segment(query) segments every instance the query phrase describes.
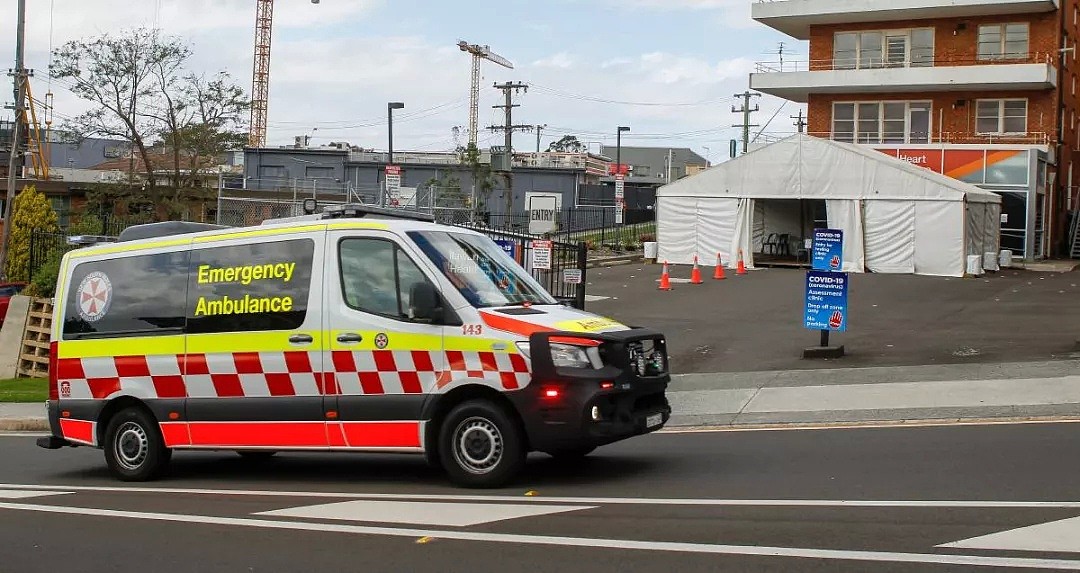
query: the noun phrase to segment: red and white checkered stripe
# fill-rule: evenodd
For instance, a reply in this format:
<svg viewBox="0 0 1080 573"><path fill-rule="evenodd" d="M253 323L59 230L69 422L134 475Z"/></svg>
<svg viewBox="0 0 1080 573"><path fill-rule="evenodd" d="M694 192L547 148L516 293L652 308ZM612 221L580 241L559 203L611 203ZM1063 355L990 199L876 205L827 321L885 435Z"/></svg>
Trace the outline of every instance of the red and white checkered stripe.
<svg viewBox="0 0 1080 573"><path fill-rule="evenodd" d="M119 393L143 398L230 397L414 394L438 392L454 382L466 379L485 382L493 387L512 390L527 386L531 377L528 362L519 354L466 351L447 351L443 352L374 350L370 351L335 351L323 353L323 369L317 372L312 363L313 353L301 351L75 358L60 358L57 372L62 398L83 399L104 399Z"/></svg>

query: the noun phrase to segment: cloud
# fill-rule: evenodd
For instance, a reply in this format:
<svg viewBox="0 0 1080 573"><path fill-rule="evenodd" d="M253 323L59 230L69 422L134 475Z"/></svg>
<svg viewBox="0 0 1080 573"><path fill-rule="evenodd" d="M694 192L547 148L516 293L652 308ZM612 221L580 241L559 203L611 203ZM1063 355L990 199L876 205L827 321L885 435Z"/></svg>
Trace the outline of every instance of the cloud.
<svg viewBox="0 0 1080 573"><path fill-rule="evenodd" d="M575 64L575 60L571 55L564 51L532 62L533 67L542 67L564 69L570 68Z"/></svg>

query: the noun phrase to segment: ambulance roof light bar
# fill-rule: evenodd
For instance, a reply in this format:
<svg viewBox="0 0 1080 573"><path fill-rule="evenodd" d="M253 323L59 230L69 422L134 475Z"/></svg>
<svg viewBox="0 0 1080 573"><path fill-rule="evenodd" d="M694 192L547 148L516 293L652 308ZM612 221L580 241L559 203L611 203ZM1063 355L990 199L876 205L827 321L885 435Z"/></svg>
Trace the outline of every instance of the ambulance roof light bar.
<svg viewBox="0 0 1080 573"><path fill-rule="evenodd" d="M322 219L353 218L361 218L368 217L378 219L405 219L429 222L435 222L434 215L403 209L386 208L356 203L351 203L326 207L322 214Z"/></svg>

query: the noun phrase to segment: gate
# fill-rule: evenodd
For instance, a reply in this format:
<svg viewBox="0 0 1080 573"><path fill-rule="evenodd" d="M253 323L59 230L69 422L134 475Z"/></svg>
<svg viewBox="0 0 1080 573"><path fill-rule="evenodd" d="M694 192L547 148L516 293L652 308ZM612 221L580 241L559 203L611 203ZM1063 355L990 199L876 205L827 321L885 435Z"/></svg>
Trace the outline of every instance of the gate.
<svg viewBox="0 0 1080 573"><path fill-rule="evenodd" d="M505 250L523 267L559 302L584 311L585 301L587 250L585 243L573 243L557 241L545 241L541 238L530 235L495 230L467 225L458 225L481 233L492 239ZM551 242L550 269L542 269L534 268L534 242ZM566 282L569 278L574 282Z"/></svg>

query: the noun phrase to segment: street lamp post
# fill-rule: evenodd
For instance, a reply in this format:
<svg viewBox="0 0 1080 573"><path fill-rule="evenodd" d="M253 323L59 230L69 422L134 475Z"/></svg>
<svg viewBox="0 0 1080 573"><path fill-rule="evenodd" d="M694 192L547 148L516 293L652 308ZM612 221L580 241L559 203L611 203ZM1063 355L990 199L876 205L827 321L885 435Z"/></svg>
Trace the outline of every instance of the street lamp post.
<svg viewBox="0 0 1080 573"><path fill-rule="evenodd" d="M393 109L400 109L404 108L404 102L388 102L387 106L388 112L388 154L387 165L393 165Z"/></svg>
<svg viewBox="0 0 1080 573"><path fill-rule="evenodd" d="M617 139L616 162L616 173L619 174L621 173L621 134L624 132L630 132L630 126L619 126L617 129Z"/></svg>

